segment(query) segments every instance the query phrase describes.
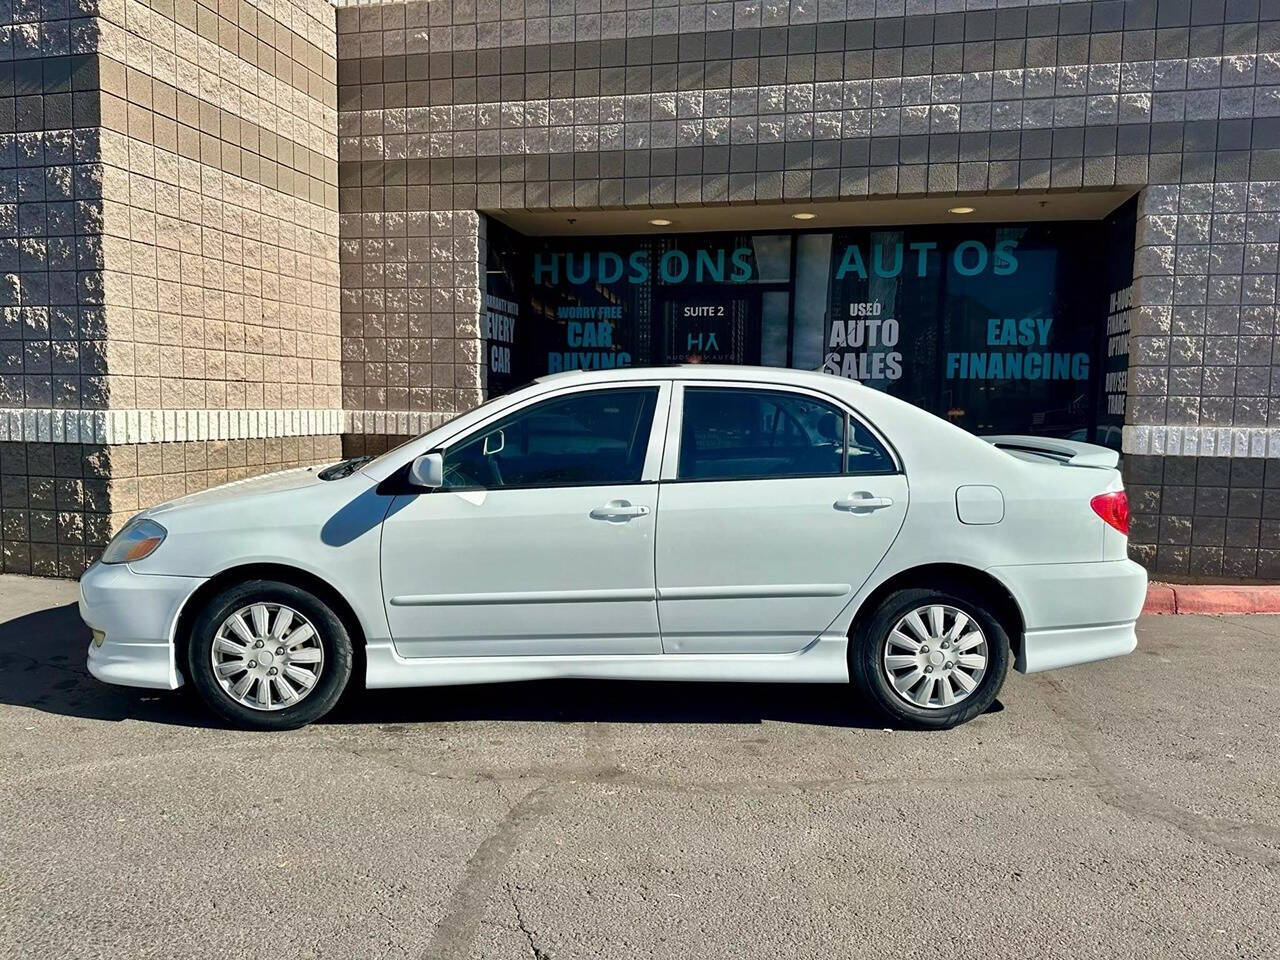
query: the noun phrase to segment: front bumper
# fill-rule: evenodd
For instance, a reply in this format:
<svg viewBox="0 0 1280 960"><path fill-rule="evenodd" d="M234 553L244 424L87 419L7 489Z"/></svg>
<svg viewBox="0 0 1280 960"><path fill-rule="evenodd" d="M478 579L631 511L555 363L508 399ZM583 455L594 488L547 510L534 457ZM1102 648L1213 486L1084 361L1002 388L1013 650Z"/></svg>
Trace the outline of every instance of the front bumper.
<svg viewBox="0 0 1280 960"><path fill-rule="evenodd" d="M106 565L99 562L92 565L80 579L79 614L90 628L105 635L101 645L91 641L87 662L90 673L103 682L157 689L175 689L184 683L175 658L174 627L184 603L205 580L201 578L138 574L125 565Z"/></svg>
<svg viewBox="0 0 1280 960"><path fill-rule="evenodd" d="M1130 559L1108 561L1059 564L1037 564L995 567L988 571L1009 589L1023 614L1025 631L1015 663L1015 669L1028 674L1130 654L1137 646L1135 624L1146 600L1147 570Z"/></svg>

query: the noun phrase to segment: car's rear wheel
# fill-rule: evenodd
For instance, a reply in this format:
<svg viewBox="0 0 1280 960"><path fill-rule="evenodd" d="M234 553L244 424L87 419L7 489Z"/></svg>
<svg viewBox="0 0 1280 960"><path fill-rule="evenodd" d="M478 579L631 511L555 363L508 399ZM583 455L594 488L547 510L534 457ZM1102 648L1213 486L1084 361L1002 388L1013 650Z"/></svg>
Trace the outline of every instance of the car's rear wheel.
<svg viewBox="0 0 1280 960"><path fill-rule="evenodd" d="M237 726L271 730L295 729L318 719L336 704L348 682L352 667L352 643L342 621L326 603L307 591L290 584L271 581L251 581L230 587L212 598L196 618L188 647L188 671L197 690L211 708Z"/></svg>
<svg viewBox="0 0 1280 960"><path fill-rule="evenodd" d="M1006 677L1010 660L1010 644L1007 632L981 599L957 588L933 589L909 588L887 595L850 641L850 671L856 687L872 705L902 725L930 728L950 728L984 712L992 705Z"/></svg>

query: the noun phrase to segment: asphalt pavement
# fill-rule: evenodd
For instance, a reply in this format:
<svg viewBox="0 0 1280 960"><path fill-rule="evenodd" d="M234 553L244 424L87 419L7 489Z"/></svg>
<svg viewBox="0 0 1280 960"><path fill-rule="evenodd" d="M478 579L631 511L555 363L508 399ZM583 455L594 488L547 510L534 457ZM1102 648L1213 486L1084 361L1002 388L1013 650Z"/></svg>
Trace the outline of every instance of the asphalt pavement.
<svg viewBox="0 0 1280 960"><path fill-rule="evenodd" d="M325 722L291 734L255 734L220 728L191 696L105 687L87 675L73 583L0 576L0 958L430 958L745 960L749 958L1277 958L1280 950L1280 617L1154 617L1139 623L1139 651L1121 660L1009 680L995 710L945 734L889 731L838 687L560 682L361 694Z"/></svg>

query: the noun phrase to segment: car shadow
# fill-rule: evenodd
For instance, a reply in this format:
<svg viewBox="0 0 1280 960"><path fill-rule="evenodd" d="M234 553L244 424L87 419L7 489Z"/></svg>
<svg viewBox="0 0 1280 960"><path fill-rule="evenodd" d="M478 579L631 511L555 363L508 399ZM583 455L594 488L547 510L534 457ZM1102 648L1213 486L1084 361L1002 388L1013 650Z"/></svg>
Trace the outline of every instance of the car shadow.
<svg viewBox="0 0 1280 960"><path fill-rule="evenodd" d="M756 724L768 721L855 728L884 728L884 719L854 704L848 688L841 684L690 683L601 680L544 680L516 683L351 692L321 724L406 724L468 721ZM114 686L97 681L86 671L85 656L90 637L73 603L24 614L0 623L0 703L64 716L105 721L132 720L178 726L211 727L224 725L186 689L172 692ZM1003 709L998 700L991 711Z"/></svg>
<svg viewBox="0 0 1280 960"><path fill-rule="evenodd" d="M190 698L180 693L121 687L100 683L89 674L85 661L91 634L79 617L75 602L20 615L0 622L0 704L23 707L64 716L107 721L138 720L192 726L208 726L208 716Z"/></svg>

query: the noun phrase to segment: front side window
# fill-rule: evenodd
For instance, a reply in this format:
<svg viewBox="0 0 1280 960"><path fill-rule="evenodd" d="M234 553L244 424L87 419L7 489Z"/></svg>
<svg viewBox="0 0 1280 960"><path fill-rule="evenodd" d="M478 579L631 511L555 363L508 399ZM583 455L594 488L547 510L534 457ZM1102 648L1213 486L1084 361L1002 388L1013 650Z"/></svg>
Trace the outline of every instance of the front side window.
<svg viewBox="0 0 1280 960"><path fill-rule="evenodd" d="M845 474L894 473L892 458L866 427L832 404L800 394L780 391L722 388L685 387L677 479L720 480L834 476Z"/></svg>
<svg viewBox="0 0 1280 960"><path fill-rule="evenodd" d="M641 479L658 392L657 387L638 387L574 393L536 403L479 430L444 453L444 485L445 489L565 486L638 483Z"/></svg>

